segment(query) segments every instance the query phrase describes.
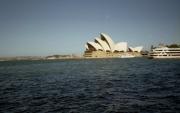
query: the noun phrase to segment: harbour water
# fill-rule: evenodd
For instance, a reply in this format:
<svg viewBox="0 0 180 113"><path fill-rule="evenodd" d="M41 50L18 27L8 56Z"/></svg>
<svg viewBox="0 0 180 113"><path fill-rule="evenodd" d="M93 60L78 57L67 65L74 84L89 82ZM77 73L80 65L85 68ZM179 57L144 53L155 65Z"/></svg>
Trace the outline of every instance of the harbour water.
<svg viewBox="0 0 180 113"><path fill-rule="evenodd" d="M127 113L131 112L144 113L178 113L180 110L180 59L155 59L135 58L130 59L99 59L77 60L63 60L41 61L8 61L0 62L0 112L3 113Z"/></svg>

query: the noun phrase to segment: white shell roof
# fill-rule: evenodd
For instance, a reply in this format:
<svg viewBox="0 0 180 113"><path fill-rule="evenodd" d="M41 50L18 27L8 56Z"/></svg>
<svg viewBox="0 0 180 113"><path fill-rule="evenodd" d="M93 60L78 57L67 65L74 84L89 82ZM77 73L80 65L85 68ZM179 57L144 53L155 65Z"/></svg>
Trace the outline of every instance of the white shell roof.
<svg viewBox="0 0 180 113"><path fill-rule="evenodd" d="M143 48L143 46L139 46L137 47L133 47L135 48L132 47L128 47L133 51L141 52Z"/></svg>
<svg viewBox="0 0 180 113"><path fill-rule="evenodd" d="M99 38L94 39L96 40L103 49L104 51L108 51L106 50L110 51L109 45L104 41Z"/></svg>
<svg viewBox="0 0 180 113"><path fill-rule="evenodd" d="M120 42L116 44L114 48L114 51L122 51L126 52L127 50L127 42Z"/></svg>
<svg viewBox="0 0 180 113"><path fill-rule="evenodd" d="M97 50L103 50L103 49L98 43L92 42L86 42L95 48Z"/></svg>
<svg viewBox="0 0 180 113"><path fill-rule="evenodd" d="M85 48L89 50L87 43L86 45L85 43Z"/></svg>
<svg viewBox="0 0 180 113"><path fill-rule="evenodd" d="M111 51L114 51L114 46L115 46L113 41L110 36L104 33L99 34L101 35L101 39L104 38L106 40Z"/></svg>

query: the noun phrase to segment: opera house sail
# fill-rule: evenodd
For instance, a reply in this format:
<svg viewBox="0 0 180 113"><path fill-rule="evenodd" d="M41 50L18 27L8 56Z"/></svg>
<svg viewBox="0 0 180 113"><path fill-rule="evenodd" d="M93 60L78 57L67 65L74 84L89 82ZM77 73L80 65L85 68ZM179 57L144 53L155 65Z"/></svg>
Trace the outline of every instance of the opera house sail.
<svg viewBox="0 0 180 113"><path fill-rule="evenodd" d="M128 49L128 45L127 42L123 42L115 43L114 42L110 36L104 33L102 33L101 32L100 37L96 37L93 42L87 42L85 45L86 51L85 49L84 56L84 57L89 58L108 58L119 57L129 55L137 56L141 56L140 52L141 52L143 48L142 46L136 47L129 47Z"/></svg>

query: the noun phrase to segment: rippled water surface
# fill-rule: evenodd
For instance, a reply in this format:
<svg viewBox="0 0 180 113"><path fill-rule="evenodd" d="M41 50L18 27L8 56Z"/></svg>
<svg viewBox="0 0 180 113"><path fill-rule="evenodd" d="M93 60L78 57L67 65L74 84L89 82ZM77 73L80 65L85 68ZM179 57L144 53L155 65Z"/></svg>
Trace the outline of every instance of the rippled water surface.
<svg viewBox="0 0 180 113"><path fill-rule="evenodd" d="M3 113L120 113L127 113L131 112L144 113L162 113L166 112L171 113L178 113L180 110L180 60L176 59L172 60L168 59L156 60L140 58L134 58L130 59L103 59L81 60L68 60L46 61L18 61L0 62L0 112Z"/></svg>

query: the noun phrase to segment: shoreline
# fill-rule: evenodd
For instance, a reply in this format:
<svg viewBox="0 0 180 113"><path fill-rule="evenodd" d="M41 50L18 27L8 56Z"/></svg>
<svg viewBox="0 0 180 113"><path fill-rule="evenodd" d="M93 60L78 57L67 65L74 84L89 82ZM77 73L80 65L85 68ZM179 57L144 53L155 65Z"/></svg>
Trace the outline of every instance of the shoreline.
<svg viewBox="0 0 180 113"><path fill-rule="evenodd" d="M131 58L127 58L113 57L74 57L64 58L60 58L48 59L44 57L45 58L31 59L25 58L21 59L19 58L15 58L11 57L13 58L6 58L4 59L0 58L0 62L11 61L36 61L40 60L44 61L48 61L63 60L79 60L94 59L133 59ZM145 58L142 56L140 57L132 57L135 58Z"/></svg>

